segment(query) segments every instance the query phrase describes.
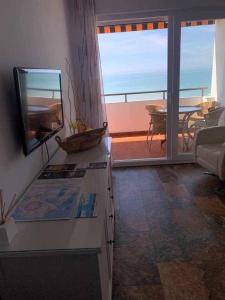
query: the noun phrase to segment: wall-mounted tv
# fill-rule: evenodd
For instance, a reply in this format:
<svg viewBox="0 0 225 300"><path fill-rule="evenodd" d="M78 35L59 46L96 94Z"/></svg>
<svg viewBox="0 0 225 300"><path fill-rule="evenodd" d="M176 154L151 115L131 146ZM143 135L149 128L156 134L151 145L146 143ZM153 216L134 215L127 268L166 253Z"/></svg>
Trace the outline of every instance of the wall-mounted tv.
<svg viewBox="0 0 225 300"><path fill-rule="evenodd" d="M21 122L21 130L24 154L27 155L51 137L62 128L64 124L62 99L61 80L61 70L39 69L23 68L15 67L13 71L19 110Z"/></svg>

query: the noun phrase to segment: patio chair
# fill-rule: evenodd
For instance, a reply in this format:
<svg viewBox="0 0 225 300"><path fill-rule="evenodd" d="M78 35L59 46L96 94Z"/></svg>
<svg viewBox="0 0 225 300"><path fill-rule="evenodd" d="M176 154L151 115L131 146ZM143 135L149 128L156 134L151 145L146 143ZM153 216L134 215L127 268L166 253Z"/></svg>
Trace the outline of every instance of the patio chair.
<svg viewBox="0 0 225 300"><path fill-rule="evenodd" d="M154 111L149 114L150 116L149 129L147 135L147 143L149 143L149 148L151 148L151 146L154 134L155 135L164 135L165 137L162 141L161 139L161 146L162 148L162 144L166 141L166 120L167 115L168 114L155 111ZM150 144L149 141L149 135L150 137Z"/></svg>
<svg viewBox="0 0 225 300"><path fill-rule="evenodd" d="M217 108L213 110L211 110L206 114L204 115L206 126L207 127L217 126L221 115L223 112L225 108L223 107L219 107L221 108Z"/></svg>
<svg viewBox="0 0 225 300"><path fill-rule="evenodd" d="M178 134L180 133L182 135L183 147L182 145L183 151L188 150L189 146L189 140L190 138L189 129L190 131L189 126L189 121L187 120L183 120L183 118L179 118L178 123Z"/></svg>
<svg viewBox="0 0 225 300"><path fill-rule="evenodd" d="M189 129L194 131L194 136L196 135L197 131L203 128L215 126L217 126L221 115L223 112L225 108L223 107L220 107L216 108L210 108L208 112L204 114L203 113L203 118L201 119L196 120L190 127L191 128Z"/></svg>
<svg viewBox="0 0 225 300"><path fill-rule="evenodd" d="M202 102L196 105L196 106L201 107L201 109L200 111L196 113L191 116L190 121L197 122L201 121L205 119L204 116L206 114L211 110L213 110L220 107L220 103L216 101L208 101L206 102Z"/></svg>

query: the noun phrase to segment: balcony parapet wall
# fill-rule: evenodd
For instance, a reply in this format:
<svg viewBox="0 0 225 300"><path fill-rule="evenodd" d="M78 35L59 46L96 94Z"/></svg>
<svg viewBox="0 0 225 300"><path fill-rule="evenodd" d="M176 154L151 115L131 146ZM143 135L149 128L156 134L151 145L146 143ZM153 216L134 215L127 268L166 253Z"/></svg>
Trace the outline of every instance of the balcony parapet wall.
<svg viewBox="0 0 225 300"><path fill-rule="evenodd" d="M109 133L114 133L135 132L146 131L148 130L150 118L148 112L144 106L154 104L159 105L166 106L166 100L160 99L158 100L136 101L128 102L106 103L106 107L107 115L109 126ZM202 101L202 97L194 97L190 98L180 98L180 106L189 106L196 105Z"/></svg>

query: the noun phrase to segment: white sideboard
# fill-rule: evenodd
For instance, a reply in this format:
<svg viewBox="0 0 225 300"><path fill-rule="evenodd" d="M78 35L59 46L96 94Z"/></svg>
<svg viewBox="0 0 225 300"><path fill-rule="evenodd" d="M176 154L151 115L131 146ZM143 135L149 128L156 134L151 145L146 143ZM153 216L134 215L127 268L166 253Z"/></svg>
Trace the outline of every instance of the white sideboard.
<svg viewBox="0 0 225 300"><path fill-rule="evenodd" d="M114 232L114 211L112 187L111 172L111 142L110 138L104 138L99 146L90 150L76 154L67 155L60 148L49 164L78 163L85 163L106 161L108 166L106 169L99 169L87 170L86 174L82 179L78 179L82 182L82 190L87 193L96 193L97 209L97 217L93 218L84 218L68 220L29 222L17 222L18 233L8 247L0 247L0 300L24 300L28 299L37 300L52 299L101 300L106 300L111 299L112 279L113 248Z"/></svg>

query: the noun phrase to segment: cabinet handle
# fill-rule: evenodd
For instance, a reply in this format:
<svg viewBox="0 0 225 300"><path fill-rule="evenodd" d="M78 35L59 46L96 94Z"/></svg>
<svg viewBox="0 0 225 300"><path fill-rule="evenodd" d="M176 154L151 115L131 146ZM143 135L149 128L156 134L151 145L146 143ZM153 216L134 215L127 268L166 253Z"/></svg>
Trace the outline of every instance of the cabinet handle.
<svg viewBox="0 0 225 300"><path fill-rule="evenodd" d="M114 218L114 215L112 213L110 216L109 214L109 218Z"/></svg>
<svg viewBox="0 0 225 300"><path fill-rule="evenodd" d="M108 244L112 244L115 243L115 240L111 240L107 241Z"/></svg>
<svg viewBox="0 0 225 300"><path fill-rule="evenodd" d="M109 191L111 191L111 188L109 187L106 189Z"/></svg>

